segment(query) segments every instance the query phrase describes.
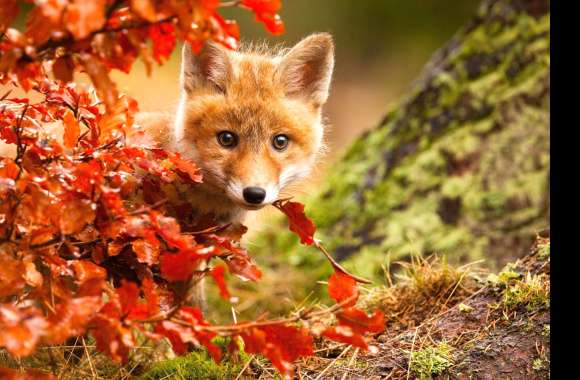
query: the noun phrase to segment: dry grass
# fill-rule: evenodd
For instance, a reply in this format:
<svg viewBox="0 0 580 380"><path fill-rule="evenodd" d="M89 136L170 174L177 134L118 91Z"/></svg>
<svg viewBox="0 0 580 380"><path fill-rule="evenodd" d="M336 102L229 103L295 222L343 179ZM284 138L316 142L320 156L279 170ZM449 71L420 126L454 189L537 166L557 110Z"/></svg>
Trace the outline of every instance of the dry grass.
<svg viewBox="0 0 580 380"><path fill-rule="evenodd" d="M132 351L128 363L120 365L112 361L105 355L97 351L94 341L89 338L79 337L69 339L68 344L40 347L35 354L21 359L13 357L3 350L0 351L0 367L7 367L21 370L32 369L37 369L54 374L60 380L96 379L101 380L120 380L131 379L145 370L145 366L154 361L167 358L168 346L164 342L154 345L145 341Z"/></svg>
<svg viewBox="0 0 580 380"><path fill-rule="evenodd" d="M448 264L437 256L432 256L428 258L414 257L411 262L398 263L402 266L402 273L398 275L396 284L394 284L389 271L385 270L388 286L373 288L362 301L365 308L379 308L384 311L390 327L407 328L418 325L424 320L447 309L474 292L476 285L473 277L472 264L460 267L454 267Z"/></svg>

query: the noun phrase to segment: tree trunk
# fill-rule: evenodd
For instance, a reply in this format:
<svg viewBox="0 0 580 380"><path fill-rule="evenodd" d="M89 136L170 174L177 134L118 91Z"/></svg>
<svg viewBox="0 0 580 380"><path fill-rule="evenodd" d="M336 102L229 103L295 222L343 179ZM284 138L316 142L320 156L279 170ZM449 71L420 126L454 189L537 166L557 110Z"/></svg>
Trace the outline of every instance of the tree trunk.
<svg viewBox="0 0 580 380"><path fill-rule="evenodd" d="M437 252L459 260L494 258L491 262L502 264L526 253L538 232L549 224L549 0L485 0L473 20L432 57L404 100L373 129L356 140L341 161L332 168L319 194L306 201L307 211L319 228L319 236L339 260L344 260L361 274L373 275L388 252L392 261L412 254ZM277 228L262 236L269 239L267 251L291 252L300 256L296 243Z"/></svg>

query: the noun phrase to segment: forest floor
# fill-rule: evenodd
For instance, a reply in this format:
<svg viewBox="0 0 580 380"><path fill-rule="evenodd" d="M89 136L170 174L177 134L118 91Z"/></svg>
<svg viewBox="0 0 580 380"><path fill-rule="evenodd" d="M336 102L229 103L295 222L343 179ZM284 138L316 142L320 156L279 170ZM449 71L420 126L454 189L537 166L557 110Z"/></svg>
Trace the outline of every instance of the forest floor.
<svg viewBox="0 0 580 380"><path fill-rule="evenodd" d="M365 353L349 346L324 341L319 343L316 357L306 359L299 363L296 379L430 379L434 378L481 379L549 379L550 347L550 246L549 237L538 237L530 253L522 259L507 265L499 274L490 274L482 278L483 272L472 266L456 268L441 262L435 258L418 260L408 265L403 276L395 285L376 288L364 297L363 303L370 308L380 307L387 315L387 330L371 339L375 349ZM258 360L245 366L240 378L272 378L273 371Z"/></svg>
<svg viewBox="0 0 580 380"><path fill-rule="evenodd" d="M361 306L370 309L380 309L385 313L387 324L386 331L371 338L372 351L364 352L347 345L323 340L317 341L316 356L298 361L295 378L315 380L330 379L485 379L545 379L550 377L550 242L548 233L543 238L539 236L528 255L505 267L498 274L491 274L474 264L458 267L445 263L435 256L425 259L419 258L403 265L403 269L394 282L388 274L387 285L370 289L360 300ZM129 364L120 368L95 350L91 342L82 340L69 347L50 347L31 358L15 361L0 353L0 364L18 368L35 368L54 373L61 379L126 379L137 378L145 380L178 379L262 379L279 378L269 363L262 358L245 354L218 366L202 351L191 353L185 357L162 361L156 364L159 348L146 347L134 354Z"/></svg>

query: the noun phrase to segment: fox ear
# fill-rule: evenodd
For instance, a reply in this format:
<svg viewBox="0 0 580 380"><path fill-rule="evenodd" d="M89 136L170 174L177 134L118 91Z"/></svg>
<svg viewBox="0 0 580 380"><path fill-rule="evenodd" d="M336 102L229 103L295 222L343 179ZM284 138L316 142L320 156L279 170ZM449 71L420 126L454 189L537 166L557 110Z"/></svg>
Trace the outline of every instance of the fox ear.
<svg viewBox="0 0 580 380"><path fill-rule="evenodd" d="M221 92L225 92L227 83L231 74L231 63L227 52L222 47L215 43L208 41L197 55L193 52L189 43L184 44L182 52L181 77L181 87L189 93L203 87L212 87Z"/></svg>
<svg viewBox="0 0 580 380"><path fill-rule="evenodd" d="M331 35L327 33L317 33L306 37L293 47L282 59L279 65L277 73L285 88L286 96L303 98L318 107L323 105L326 101L328 97L330 84L334 65L334 46Z"/></svg>

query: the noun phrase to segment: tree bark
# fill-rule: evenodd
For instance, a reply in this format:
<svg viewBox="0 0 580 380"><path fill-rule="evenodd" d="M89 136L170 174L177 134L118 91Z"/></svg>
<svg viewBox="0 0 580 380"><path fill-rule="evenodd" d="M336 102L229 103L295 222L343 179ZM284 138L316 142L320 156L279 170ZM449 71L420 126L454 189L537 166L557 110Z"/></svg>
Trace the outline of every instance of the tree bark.
<svg viewBox="0 0 580 380"><path fill-rule="evenodd" d="M493 258L492 262L501 264L526 253L537 232L549 226L549 96L550 92L549 19L549 0L485 0L473 20L432 57L404 100L373 129L355 141L342 159L330 170L320 193L306 201L307 211L319 228L318 234L339 260L344 260L363 272L376 272L387 252L394 261L416 253L441 253L458 260ZM268 251L298 252L295 241L281 233L278 226L262 236L268 239Z"/></svg>

